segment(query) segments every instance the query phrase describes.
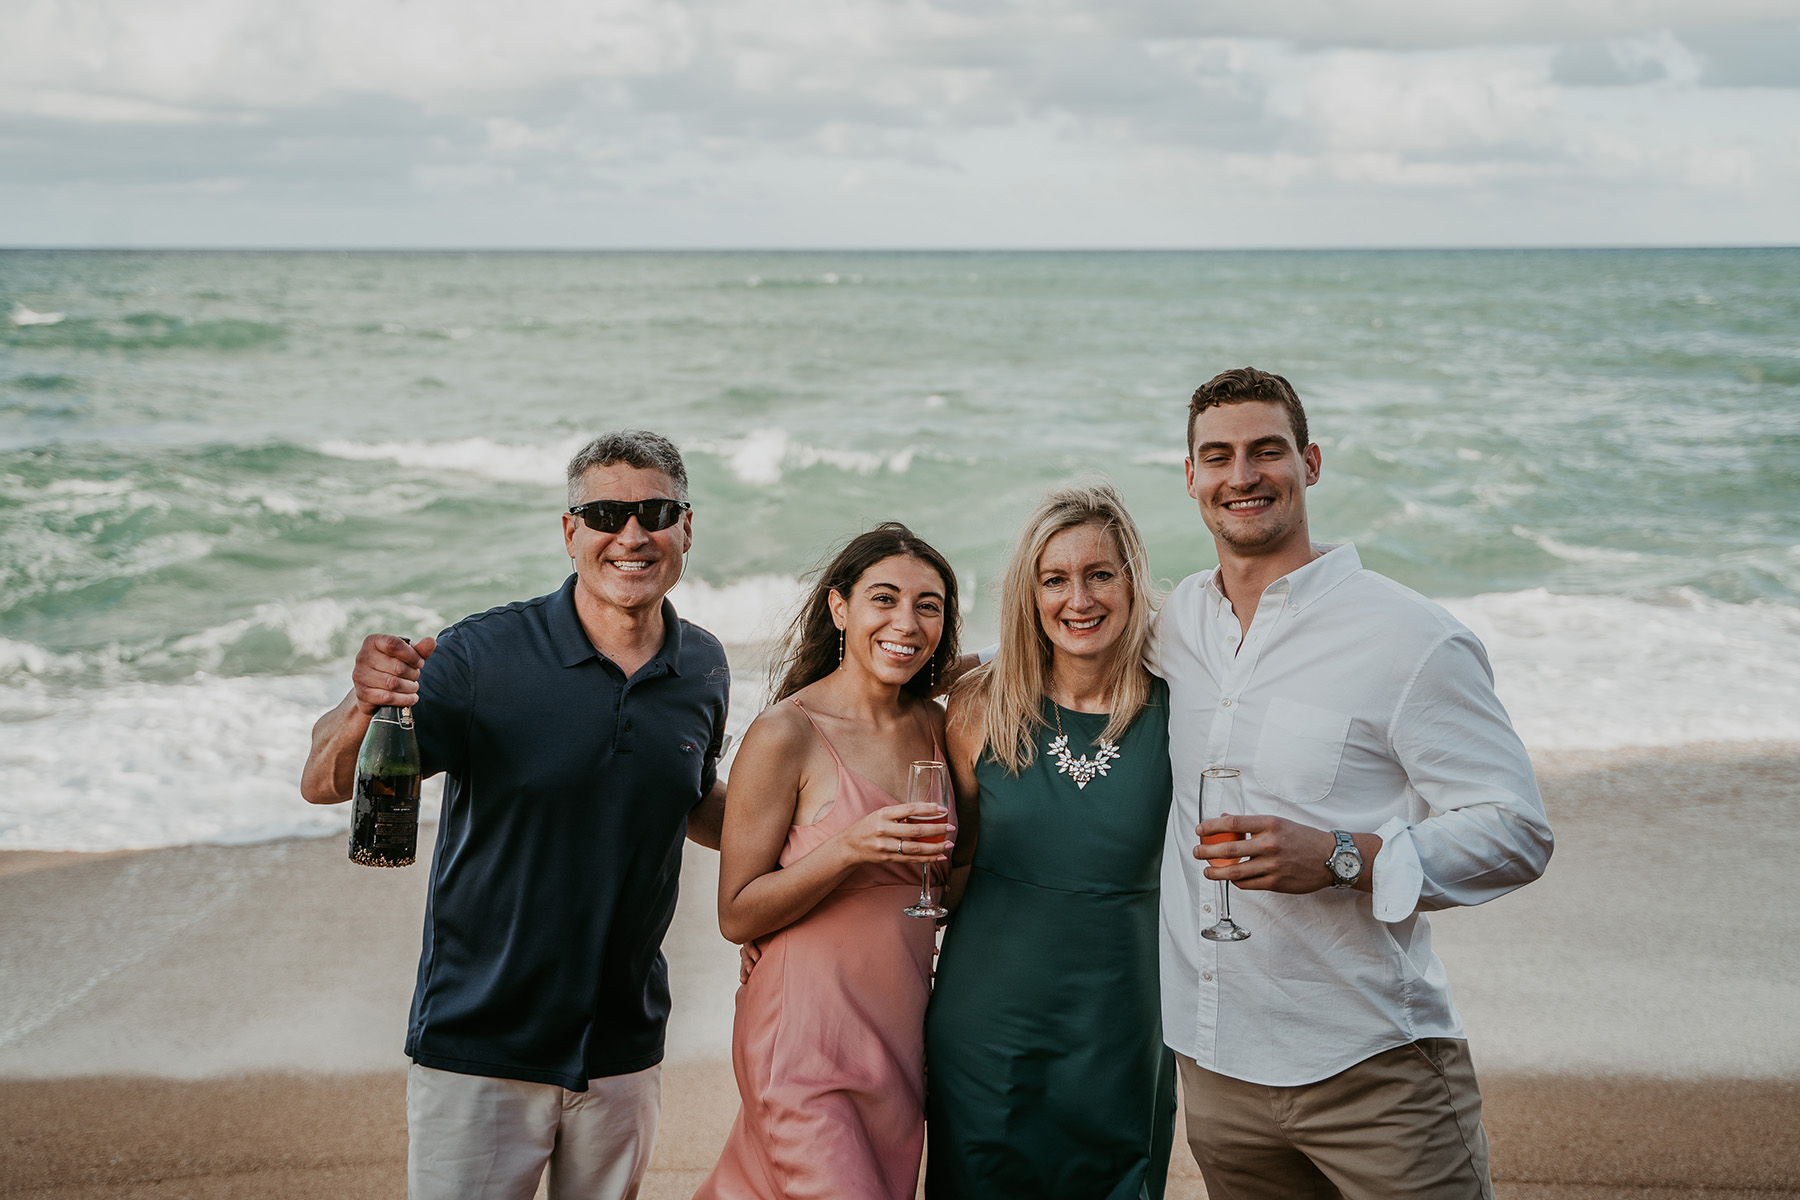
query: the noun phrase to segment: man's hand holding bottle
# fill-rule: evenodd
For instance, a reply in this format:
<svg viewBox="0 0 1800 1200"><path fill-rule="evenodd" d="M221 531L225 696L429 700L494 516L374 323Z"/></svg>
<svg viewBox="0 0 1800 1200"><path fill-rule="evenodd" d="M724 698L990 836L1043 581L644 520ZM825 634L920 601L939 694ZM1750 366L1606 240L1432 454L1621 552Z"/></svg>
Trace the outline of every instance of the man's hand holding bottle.
<svg viewBox="0 0 1800 1200"><path fill-rule="evenodd" d="M418 701L420 669L435 649L435 638L425 637L414 644L401 637L385 634L372 634L364 639L357 653L352 674L352 686L356 707L366 715L371 715L381 706L409 707Z"/></svg>

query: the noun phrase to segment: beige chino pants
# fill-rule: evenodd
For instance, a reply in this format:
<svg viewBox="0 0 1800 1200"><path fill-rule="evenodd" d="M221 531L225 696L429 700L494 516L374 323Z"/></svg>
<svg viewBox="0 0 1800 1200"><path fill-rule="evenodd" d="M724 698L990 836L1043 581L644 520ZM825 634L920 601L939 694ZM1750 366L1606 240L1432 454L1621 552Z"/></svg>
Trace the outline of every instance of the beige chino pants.
<svg viewBox="0 0 1800 1200"><path fill-rule="evenodd" d="M555 1085L462 1074L415 1065L408 1072L407 1107L409 1137L408 1182L409 1200L531 1200L544 1180L550 1200L636 1200L653 1147L660 1110L662 1066L635 1073L591 1080L587 1092L573 1092Z"/></svg>
<svg viewBox="0 0 1800 1200"><path fill-rule="evenodd" d="M1321 1082L1289 1087L1257 1085L1219 1075L1178 1054L1188 1141L1212 1200L1386 1200L1402 1196L1424 1200L1493 1200L1479 1091L1465 1040L1425 1039L1380 1053Z"/></svg>

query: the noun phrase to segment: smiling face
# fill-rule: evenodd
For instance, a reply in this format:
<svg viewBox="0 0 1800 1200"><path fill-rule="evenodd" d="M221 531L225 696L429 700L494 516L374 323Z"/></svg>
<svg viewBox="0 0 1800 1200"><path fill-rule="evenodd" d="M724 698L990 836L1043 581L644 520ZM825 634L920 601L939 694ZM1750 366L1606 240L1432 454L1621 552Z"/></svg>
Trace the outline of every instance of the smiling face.
<svg viewBox="0 0 1800 1200"><path fill-rule="evenodd" d="M593 530L573 514L563 514L564 541L578 574L577 605L579 611L612 610L635 614L656 607L681 576L683 557L692 542L690 511L668 529L646 532L634 515L616 535ZM582 502L603 499L629 502L678 496L672 481L661 471L616 464L591 468L584 474Z"/></svg>
<svg viewBox="0 0 1800 1200"><path fill-rule="evenodd" d="M882 559L864 571L846 595L833 591L828 596L834 624L844 632L844 669L867 672L886 685L902 686L928 663L942 636L945 618L945 585L937 570L923 561L902 554Z"/></svg>
<svg viewBox="0 0 1800 1200"><path fill-rule="evenodd" d="M1050 641L1055 655L1087 659L1104 657L1114 650L1126 627L1133 603L1129 578L1116 537L1101 521L1093 521L1061 530L1050 538L1038 558L1037 603L1040 624Z"/></svg>
<svg viewBox="0 0 1800 1200"><path fill-rule="evenodd" d="M1185 464L1188 494L1197 500L1205 522L1214 535L1220 557L1296 556L1307 561L1311 556L1304 491L1319 479L1320 453L1316 444L1298 448L1285 410L1277 404L1258 400L1207 408L1194 422L1192 454Z"/></svg>

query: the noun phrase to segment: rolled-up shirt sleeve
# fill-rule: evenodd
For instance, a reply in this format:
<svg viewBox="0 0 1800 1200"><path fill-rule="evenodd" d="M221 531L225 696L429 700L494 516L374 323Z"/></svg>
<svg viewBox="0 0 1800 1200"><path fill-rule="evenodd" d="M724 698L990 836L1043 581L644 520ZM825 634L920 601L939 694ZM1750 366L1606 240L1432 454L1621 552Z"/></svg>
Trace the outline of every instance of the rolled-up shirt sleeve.
<svg viewBox="0 0 1800 1200"><path fill-rule="evenodd" d="M1475 635L1463 631L1445 637L1427 653L1393 713L1388 741L1410 784L1430 812L1412 824L1395 817L1377 829L1384 843L1373 865L1373 914L1385 923L1404 920L1415 912L1482 904L1539 878L1553 850L1553 839L1530 760L1494 690L1492 673L1484 651Z"/></svg>

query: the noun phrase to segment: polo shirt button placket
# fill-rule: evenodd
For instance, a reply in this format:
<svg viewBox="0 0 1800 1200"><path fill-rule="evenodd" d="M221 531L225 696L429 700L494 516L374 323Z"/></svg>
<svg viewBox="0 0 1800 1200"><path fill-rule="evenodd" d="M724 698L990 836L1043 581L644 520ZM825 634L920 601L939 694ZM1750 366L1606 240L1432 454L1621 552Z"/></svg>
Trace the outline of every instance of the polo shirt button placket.
<svg viewBox="0 0 1800 1200"><path fill-rule="evenodd" d="M614 754L631 754L631 729L630 722L625 710L625 704L629 688L629 684L620 687L615 708L613 743Z"/></svg>

